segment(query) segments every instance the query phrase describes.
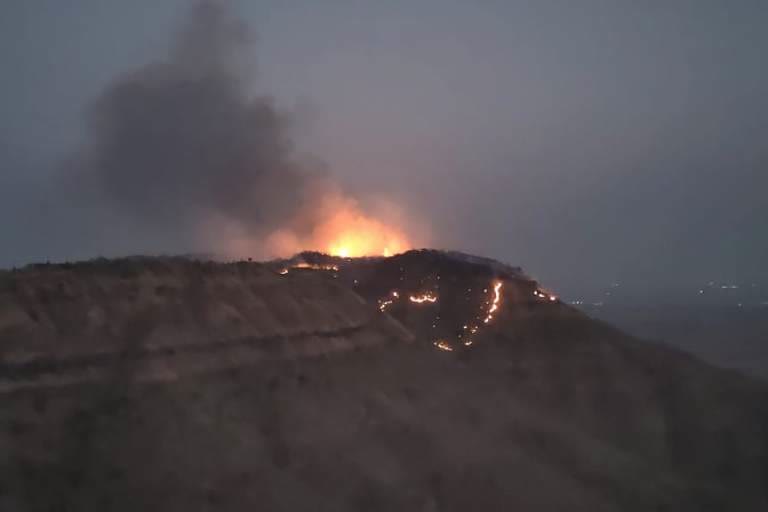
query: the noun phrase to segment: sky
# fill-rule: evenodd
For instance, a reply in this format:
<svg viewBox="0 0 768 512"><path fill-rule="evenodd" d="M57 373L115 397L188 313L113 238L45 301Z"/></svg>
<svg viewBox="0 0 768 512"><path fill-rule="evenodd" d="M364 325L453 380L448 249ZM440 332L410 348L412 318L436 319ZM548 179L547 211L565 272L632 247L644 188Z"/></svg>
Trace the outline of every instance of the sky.
<svg viewBox="0 0 768 512"><path fill-rule="evenodd" d="M449 0L369 1L237 1L225 2L232 16L252 27L252 52L237 61L246 95L262 97L266 109L289 113L279 135L288 134L295 158L323 169L353 197L391 197L415 223L430 224L430 245L481 254L519 265L551 287L568 293L621 281L657 293L714 280L768 282L768 68L763 63L768 47L768 4L760 0L712 1L708 0L456 1ZM94 132L93 116L113 112L99 103L125 75L168 56L193 2L141 0L4 0L0 12L0 268L40 261L142 253L175 253L204 250L174 227L175 209L152 210L162 228L150 229L108 202L95 205L89 199L93 182L82 179L81 167L103 153L106 135ZM153 190L152 171L133 178L138 191Z"/></svg>

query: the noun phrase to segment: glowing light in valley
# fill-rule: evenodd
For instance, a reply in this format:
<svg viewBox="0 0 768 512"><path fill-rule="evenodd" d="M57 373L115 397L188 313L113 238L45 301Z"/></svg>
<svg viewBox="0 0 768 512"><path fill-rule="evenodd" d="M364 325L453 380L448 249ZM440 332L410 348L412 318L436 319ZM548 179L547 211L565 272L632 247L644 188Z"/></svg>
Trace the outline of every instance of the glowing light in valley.
<svg viewBox="0 0 768 512"><path fill-rule="evenodd" d="M436 340L433 344L439 349L444 351L448 351L450 352L454 350L448 342L444 340Z"/></svg>

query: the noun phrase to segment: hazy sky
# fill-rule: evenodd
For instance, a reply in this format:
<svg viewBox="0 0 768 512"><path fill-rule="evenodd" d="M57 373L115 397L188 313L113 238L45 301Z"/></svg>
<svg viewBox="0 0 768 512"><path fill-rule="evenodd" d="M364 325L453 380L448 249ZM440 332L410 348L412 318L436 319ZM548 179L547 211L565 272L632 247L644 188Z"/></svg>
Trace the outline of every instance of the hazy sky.
<svg viewBox="0 0 768 512"><path fill-rule="evenodd" d="M292 127L297 150L324 161L345 187L361 195L387 194L433 225L434 244L488 255L520 265L555 288L571 291L590 283L635 282L662 289L711 279L768 280L768 53L768 3L762 0L534 1L231 1L233 11L257 31L256 55L246 72L256 72L253 93L273 95L278 105L294 113ZM121 221L95 239L84 239L79 227L90 211L72 195L53 204L42 199L66 182L67 163L86 138L85 110L117 76L165 55L190 2L179 0L3 0L0 11L0 267L39 260L146 252L187 251L177 239L139 234ZM88 222L113 222L108 214Z"/></svg>

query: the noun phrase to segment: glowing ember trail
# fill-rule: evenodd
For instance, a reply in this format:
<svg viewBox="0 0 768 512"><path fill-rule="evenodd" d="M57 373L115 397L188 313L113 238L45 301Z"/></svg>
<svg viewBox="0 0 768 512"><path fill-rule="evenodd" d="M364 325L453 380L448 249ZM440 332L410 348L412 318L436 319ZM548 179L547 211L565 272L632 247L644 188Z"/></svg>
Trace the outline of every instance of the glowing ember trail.
<svg viewBox="0 0 768 512"><path fill-rule="evenodd" d="M493 299L489 302L485 302L485 304L491 304L483 321L484 324L488 324L493 318L493 314L498 310L501 299L501 290L503 286L503 281L495 281L493 288ZM466 324L462 326L464 331L469 331L470 335L476 334L479 329L476 325L468 325ZM473 345L474 341L469 336L465 337L460 334L458 339L463 339L464 346L469 347ZM487 293L487 288L482 291Z"/></svg>
<svg viewBox="0 0 768 512"><path fill-rule="evenodd" d="M338 271L339 269L338 265L328 264L311 264L304 262L300 262L293 266L292 268L304 269L321 270Z"/></svg>
<svg viewBox="0 0 768 512"><path fill-rule="evenodd" d="M384 312L387 308L389 306L397 299L399 299L399 294L396 290L391 292L390 297L392 298L387 299L383 299L379 301L379 307L380 311Z"/></svg>
<svg viewBox="0 0 768 512"><path fill-rule="evenodd" d="M304 262L300 262L290 267L292 269L306 269L313 270L338 271L339 269L338 265L326 264L312 264ZM284 268L279 271L279 275L284 275L289 272L289 268Z"/></svg>
<svg viewBox="0 0 768 512"><path fill-rule="evenodd" d="M492 283L491 297L482 302L483 306L487 306L487 310L483 319L483 324L489 324L493 319L500 307L502 296L503 281L497 280ZM466 347L472 346L475 342L472 338L479 330L479 326L475 324L465 324L461 327L465 334L458 334L458 341ZM438 300L438 295L432 292L428 291L420 294L412 294L407 296L410 303L419 304L435 304ZM400 293L394 290L386 297L378 301L380 311L384 312L396 301L400 299ZM433 343L434 346L443 351L454 351L454 346L445 339L436 339ZM436 316L432 325L433 329L437 327L440 316ZM479 321L482 317L482 310L475 318ZM490 290L484 287L483 292L487 294ZM466 291L471 293L471 288Z"/></svg>
<svg viewBox="0 0 768 512"><path fill-rule="evenodd" d="M426 292L419 295L409 295L409 301L417 304L428 303L433 303L437 302L438 298L436 295L430 292ZM379 309L384 312L395 300L400 298L399 292L395 291L391 291L390 298L379 300Z"/></svg>
<svg viewBox="0 0 768 512"><path fill-rule="evenodd" d="M484 323L488 323L493 319L493 314L498 308L500 300L500 291L502 287L503 283L499 281L494 284L494 298L490 308L486 317L484 320Z"/></svg>
<svg viewBox="0 0 768 512"><path fill-rule="evenodd" d="M437 301L437 296L429 292L428 292L418 296L411 295L408 299L412 302L421 304L425 302L434 303Z"/></svg>
<svg viewBox="0 0 768 512"><path fill-rule="evenodd" d="M557 301L557 296L550 294L545 293L539 290L534 290L533 294L535 297L553 302Z"/></svg>

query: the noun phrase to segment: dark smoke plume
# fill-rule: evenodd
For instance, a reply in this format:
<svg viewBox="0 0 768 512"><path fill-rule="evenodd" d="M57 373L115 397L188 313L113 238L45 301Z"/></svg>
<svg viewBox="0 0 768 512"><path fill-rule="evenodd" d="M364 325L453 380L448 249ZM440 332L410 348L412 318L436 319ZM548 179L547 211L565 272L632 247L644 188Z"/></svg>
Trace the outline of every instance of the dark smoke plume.
<svg viewBox="0 0 768 512"><path fill-rule="evenodd" d="M296 162L287 128L287 120L268 97L254 97L249 92L250 82L252 35L247 26L232 17L221 2L203 1L196 4L168 55L163 59L121 76L108 87L92 106L89 119L89 139L80 160L86 179L108 203L109 208L121 211L150 230L166 229L194 235L212 218L237 224L241 231L258 238L298 210L311 175Z"/></svg>

